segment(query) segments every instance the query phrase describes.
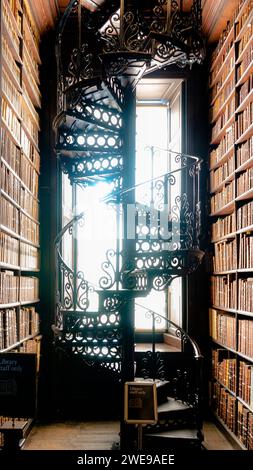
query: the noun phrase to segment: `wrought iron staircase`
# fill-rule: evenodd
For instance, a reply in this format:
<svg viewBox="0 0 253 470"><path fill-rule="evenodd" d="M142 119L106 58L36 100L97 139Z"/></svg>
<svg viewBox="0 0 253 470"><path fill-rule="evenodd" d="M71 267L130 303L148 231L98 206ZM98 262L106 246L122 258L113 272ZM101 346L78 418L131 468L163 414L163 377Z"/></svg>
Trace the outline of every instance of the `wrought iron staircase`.
<svg viewBox="0 0 253 470"><path fill-rule="evenodd" d="M152 288L159 291L166 290L175 277L188 275L197 268L203 256L199 242L201 219L199 192L200 158L166 150L170 169L166 173L136 186L134 174L135 134L130 131L134 98L133 90L141 76L148 71L170 62L169 54L158 57L173 39L159 36L158 20L163 14L163 10L153 10L154 16L142 30L145 19L138 16L137 27L128 29L136 18L136 10L127 16L127 11L121 18L127 32L123 38L118 36L117 17L111 18L112 31L101 26L108 20L106 7L99 15L83 15L80 2L71 0L59 26L57 46L58 84L58 112L54 123L56 134L56 152L62 166L62 171L68 175L72 184L85 188L103 181L112 183L114 189L102 202L114 206L117 220L117 235L122 236L122 244L117 236L116 249L108 249L102 268L104 274L93 284L78 267L75 249L73 266L69 266L62 257L62 243L66 234L76 237L78 225L83 224L85 229L85 213L75 217L61 231L55 240L56 272L56 316L53 328L55 335L55 347L67 353L69 357L78 357L100 374L101 370L108 372L108 377L122 385L125 381L134 379L134 299L146 296ZM175 326L166 318L165 320L181 339L181 349L173 366L169 361L161 368L161 360L153 342L152 351L144 358L145 368L137 364L137 371L142 377L163 380L159 394L165 400L159 404L159 425L146 430L146 443L150 446L150 439L159 446L164 438L163 432L176 434L191 423L188 442L199 445L201 441L201 429L199 404L201 367L200 355L194 342L183 330ZM63 38L67 20L76 16L79 20L79 41L64 67ZM183 53L184 58L190 56L187 46L181 47L178 39L174 38L174 49L182 50L175 58L175 63ZM151 44L153 40L166 46L157 49L157 57L151 57ZM90 305L90 295L98 297L98 309L91 311ZM87 42L83 43L80 25L84 28L87 24ZM153 327L160 315L149 311L153 319ZM91 37L96 41L98 51L95 55ZM187 368L193 373L189 379ZM122 429L124 426L121 412Z"/></svg>

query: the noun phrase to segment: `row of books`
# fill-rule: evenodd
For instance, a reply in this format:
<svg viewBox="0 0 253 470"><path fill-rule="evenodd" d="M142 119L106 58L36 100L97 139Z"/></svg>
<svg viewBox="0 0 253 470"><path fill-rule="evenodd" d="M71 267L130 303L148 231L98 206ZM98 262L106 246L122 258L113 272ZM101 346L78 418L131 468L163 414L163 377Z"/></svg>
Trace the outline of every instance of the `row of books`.
<svg viewBox="0 0 253 470"><path fill-rule="evenodd" d="M237 434L237 435L239 439L245 447L249 450L253 450L253 413L252 413L245 407L240 403L238 403Z"/></svg>
<svg viewBox="0 0 253 470"><path fill-rule="evenodd" d="M252 91L253 87L253 74L251 74L249 78L244 83L240 88L238 95L239 101L239 105L243 102L251 91Z"/></svg>
<svg viewBox="0 0 253 470"><path fill-rule="evenodd" d="M240 278L238 281L238 310L248 312L253 312L253 278Z"/></svg>
<svg viewBox="0 0 253 470"><path fill-rule="evenodd" d="M222 420L232 432L236 433L236 398L231 395L224 387L217 382L213 383L213 403L215 411Z"/></svg>
<svg viewBox="0 0 253 470"><path fill-rule="evenodd" d="M253 121L253 102L250 102L246 108L239 114L238 115L236 123L237 127L237 136L238 138L247 131L247 130L252 123ZM253 48L252 51L253 53Z"/></svg>
<svg viewBox="0 0 253 470"><path fill-rule="evenodd" d="M16 88L13 82L5 72L3 69L2 78L2 90L5 94L11 103L18 115L18 117L21 117L21 93Z"/></svg>
<svg viewBox="0 0 253 470"><path fill-rule="evenodd" d="M2 160L1 162L1 188L13 201L29 215L37 220L39 211L39 205L37 200L26 188L20 180L20 179L13 174L5 164Z"/></svg>
<svg viewBox="0 0 253 470"><path fill-rule="evenodd" d="M37 245L39 245L39 224L33 220L29 217L22 213L20 215L20 235L25 239Z"/></svg>
<svg viewBox="0 0 253 470"><path fill-rule="evenodd" d="M229 239L228 241L224 241L214 244L214 248L213 267L215 272L219 272L233 270L237 270L237 246L236 239Z"/></svg>
<svg viewBox="0 0 253 470"><path fill-rule="evenodd" d="M20 144L21 140L21 123L20 121L7 102L4 96L3 95L2 100L1 114L4 122L8 128L19 144Z"/></svg>
<svg viewBox="0 0 253 470"><path fill-rule="evenodd" d="M253 412L253 364L250 364L240 360L239 365L239 374L238 393L239 397L244 401L251 407Z"/></svg>
<svg viewBox="0 0 253 470"><path fill-rule="evenodd" d="M247 28L246 29L239 42L238 47L238 58L242 54L249 42L252 38L253 31L253 27L252 23L249 23Z"/></svg>
<svg viewBox="0 0 253 470"><path fill-rule="evenodd" d="M236 348L236 321L235 316L227 314L227 313L219 311L213 308L209 309L209 326L210 336L215 340L222 344L235 350Z"/></svg>
<svg viewBox="0 0 253 470"><path fill-rule="evenodd" d="M238 265L239 269L244 269L253 268L253 236L246 233L242 233L244 234L240 234L239 253L239 261Z"/></svg>
<svg viewBox="0 0 253 470"><path fill-rule="evenodd" d="M31 245L21 242L17 239L3 232L0 232L0 263L5 263L22 268L39 269L39 252L37 248Z"/></svg>
<svg viewBox="0 0 253 470"><path fill-rule="evenodd" d="M217 193L213 196L211 198L211 212L213 213L219 210L224 206L228 204L234 200L235 196L235 190L233 182L229 182L223 189L223 190Z"/></svg>
<svg viewBox="0 0 253 470"><path fill-rule="evenodd" d="M239 167L251 158L253 157L253 136L245 142L239 146L238 146L236 154L237 154L237 167Z"/></svg>
<svg viewBox="0 0 253 470"><path fill-rule="evenodd" d="M240 63L236 68L236 81L238 82L246 71L250 65L252 60L253 49L253 45L252 44L249 48L248 47L242 57L242 61Z"/></svg>
<svg viewBox="0 0 253 470"><path fill-rule="evenodd" d="M21 152L20 148L16 146L12 139L11 139L8 131L3 127L1 129L0 138L1 136L0 145L0 154L1 158L3 158L18 176L20 175L21 153Z"/></svg>
<svg viewBox="0 0 253 470"><path fill-rule="evenodd" d="M248 21L249 16L252 12L253 4L253 0L252 0L245 2L245 0L241 0L239 3L239 7L238 14L241 9L243 5L243 11L241 16L240 17L239 22L238 20L235 24L235 32L236 38L240 33L241 31L244 26Z"/></svg>
<svg viewBox="0 0 253 470"><path fill-rule="evenodd" d="M211 71L210 74L210 82L211 86L216 81L216 77L217 77L220 71L221 66L223 65L224 71L223 69L223 74L221 80L221 87L224 82L224 75L228 76L229 74L232 70L235 64L235 54L233 53L234 47L233 37L231 37L231 39L228 43L226 48L225 48L220 60Z"/></svg>
<svg viewBox="0 0 253 470"><path fill-rule="evenodd" d="M237 180L237 196L239 196L252 189L253 187L253 167L251 167L241 174Z"/></svg>
<svg viewBox="0 0 253 470"><path fill-rule="evenodd" d="M39 289L38 278L32 277L28 277L14 275L13 271L2 271L0 274L0 304L4 304L29 301L30 302L37 301L39 294Z"/></svg>
<svg viewBox="0 0 253 470"><path fill-rule="evenodd" d="M211 85L212 85L211 91L210 94L210 100L212 103L215 98L215 101L218 100L220 90L222 90L223 86L232 70L233 66L233 62L229 61L227 65L223 67L223 71L221 75L219 74L217 80L215 75L211 75L212 79ZM228 89L227 90L224 94L228 97L230 95L229 90L230 86L230 82L224 87ZM223 100L216 102L221 106L225 100L221 99ZM234 80L234 76L232 74L231 80L233 81ZM217 106L217 110L218 112L218 108Z"/></svg>
<svg viewBox="0 0 253 470"><path fill-rule="evenodd" d="M3 57L7 64L13 76L19 85L20 85L21 81L21 68L16 62L14 58L10 48L3 34L1 38L2 42L2 53Z"/></svg>
<svg viewBox="0 0 253 470"><path fill-rule="evenodd" d="M14 303L19 301L19 278L18 276L14 276L13 272L5 271L7 272L0 272L0 304L5 304Z"/></svg>
<svg viewBox="0 0 253 470"><path fill-rule="evenodd" d="M6 199L2 196L0 199L0 218L1 224L18 234L20 230L20 223L19 210L12 204Z"/></svg>
<svg viewBox="0 0 253 470"><path fill-rule="evenodd" d="M210 188L212 192L215 188L216 188L227 178L235 171L235 162L234 155L231 155L228 159L228 160L224 162L225 163L213 171L210 172Z"/></svg>
<svg viewBox="0 0 253 470"><path fill-rule="evenodd" d="M215 124L212 129L212 140L214 140L217 136L223 129L226 125L229 120L233 115L235 111L236 107L236 103L235 96L233 96L226 106L223 112L222 113L218 118Z"/></svg>
<svg viewBox="0 0 253 470"><path fill-rule="evenodd" d="M211 236L213 241L235 232L236 230L236 215L234 211L232 214L225 217L219 218L216 222L212 224L211 229Z"/></svg>
<svg viewBox="0 0 253 470"><path fill-rule="evenodd" d="M213 377L230 390L234 393L236 393L236 358L228 358L228 351L224 349L217 349L212 351L212 369Z"/></svg>
<svg viewBox="0 0 253 470"><path fill-rule="evenodd" d="M37 147L38 147L39 141L39 120L36 112L33 108L31 111L25 101L23 101L22 106L22 124L29 133L30 135L34 140Z"/></svg>
<svg viewBox="0 0 253 470"><path fill-rule="evenodd" d="M237 214L237 229L239 230L249 226L253 225L253 201L250 202L245 204L239 208L238 207Z"/></svg>
<svg viewBox="0 0 253 470"><path fill-rule="evenodd" d="M238 351L247 356L251 358L253 358L253 320L245 319L239 319L238 322Z"/></svg>
<svg viewBox="0 0 253 470"><path fill-rule="evenodd" d="M235 137L235 124L233 123L226 131L226 133L222 138L217 148L210 153L210 168L211 168L219 162L230 148L231 148L234 143Z"/></svg>
<svg viewBox="0 0 253 470"><path fill-rule="evenodd" d="M26 20L28 26L33 38L33 42L38 51L39 49L39 40L40 36L38 28L36 24L35 23L30 7L27 1L28 0L24 0L23 5L23 13Z"/></svg>
<svg viewBox="0 0 253 470"><path fill-rule="evenodd" d="M235 276L228 275L224 276L211 276L211 303L218 307L225 308L236 309L236 281L234 277Z"/></svg>
<svg viewBox="0 0 253 470"><path fill-rule="evenodd" d="M0 216L1 224L27 240L37 245L39 244L39 224L23 213L18 210L14 205L2 196L0 199Z"/></svg>
<svg viewBox="0 0 253 470"><path fill-rule="evenodd" d="M10 347L20 341L21 341L30 336L34 336L38 333L39 327L39 319L38 315L33 307L26 308L22 307L19 312L16 308L0 310L0 351Z"/></svg>
<svg viewBox="0 0 253 470"><path fill-rule="evenodd" d="M214 102L211 108L210 113L211 122L213 121L220 110L220 109L232 93L234 89L235 85L235 78L233 74L231 78L228 82L224 88L223 88L221 93L219 93ZM217 85L219 84L219 81L216 85L215 90L219 89L218 88Z"/></svg>
<svg viewBox="0 0 253 470"><path fill-rule="evenodd" d="M38 163L37 163L39 159L38 155L38 151L37 149L31 140L26 131L22 128L21 129L21 146L22 150L27 157L33 162L35 166L37 171L38 171Z"/></svg>
<svg viewBox="0 0 253 470"><path fill-rule="evenodd" d="M11 17L9 8L7 2L2 2L2 15L3 21L10 37L12 42L13 46L18 54L20 55L20 37L18 36L17 32L13 23L13 18Z"/></svg>

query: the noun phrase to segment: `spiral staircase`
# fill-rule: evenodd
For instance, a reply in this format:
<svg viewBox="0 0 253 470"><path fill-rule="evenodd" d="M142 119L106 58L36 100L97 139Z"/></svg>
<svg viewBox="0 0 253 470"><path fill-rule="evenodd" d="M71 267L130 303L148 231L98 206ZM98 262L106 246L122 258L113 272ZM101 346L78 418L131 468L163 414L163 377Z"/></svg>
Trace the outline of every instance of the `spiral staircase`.
<svg viewBox="0 0 253 470"><path fill-rule="evenodd" d="M156 56L151 56L146 33L139 34L144 21L138 20L138 27L132 29L130 35L125 34L123 43L118 29L112 19L114 2L106 3L105 9L93 16L83 12L80 3L72 0L59 25L57 45L58 87L58 112L55 119L56 151L64 173L68 175L72 184L85 188L103 182L111 182L113 189L103 202L115 207L119 231L122 230L122 245L118 241L115 250L108 248L102 268L104 274L94 283L88 281L75 260L70 267L62 255L62 243L66 234L75 237L79 226L83 225L85 231L86 213L75 216L61 231L55 241L56 268L57 274L55 333L55 346L70 358L81 360L96 379L96 386L117 387L121 395L125 381L134 380L135 376L148 380L152 379L157 383L159 420L158 425L147 427L145 434L145 446L157 448L172 446L200 446L202 441L200 404L201 388L201 355L195 342L179 327L166 318L167 327L179 340L179 351L175 354L162 356L156 349L155 342L156 322L162 317L159 313L147 309L147 315L152 316L153 332L152 350L137 357L134 350L134 300L145 296L153 289L161 291L166 290L174 278L180 276L187 276L197 268L203 256L199 243L201 216L199 194L200 159L186 154L168 152L174 163L171 171L143 184L156 195L146 203L137 201L134 174L135 135L131 130L134 105L134 88L143 74L167 63L169 59ZM65 57L63 53L64 31L68 20L72 21L77 16L80 25L86 25L88 42L82 43L79 36L79 46L74 48L69 63L64 67ZM182 38L174 41L174 47L179 50L175 57L175 63L181 56L190 57L186 40L182 46ZM127 237L128 211L129 205L134 206L134 232L131 238ZM156 29L147 35L153 40L167 46L169 39ZM120 408L121 448L125 447L128 436ZM176 182L179 177L186 183L187 191L176 192ZM98 297L98 308L92 312L90 308L90 295ZM101 27L108 19L114 30L112 34ZM142 39L142 44L134 47L133 34ZM123 16L127 32L129 16L126 12ZM94 40L99 51L94 55ZM135 17L134 9L131 13L131 22Z"/></svg>

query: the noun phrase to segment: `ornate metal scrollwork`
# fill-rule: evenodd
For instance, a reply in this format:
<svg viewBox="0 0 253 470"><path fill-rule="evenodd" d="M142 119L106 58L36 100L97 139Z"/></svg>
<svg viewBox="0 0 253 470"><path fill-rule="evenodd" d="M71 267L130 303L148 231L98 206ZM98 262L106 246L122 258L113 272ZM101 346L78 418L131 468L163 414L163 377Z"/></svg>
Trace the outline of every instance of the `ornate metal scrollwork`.
<svg viewBox="0 0 253 470"><path fill-rule="evenodd" d="M160 352L156 351L154 355L152 351L147 351L142 359L141 364L140 375L145 379L154 378L161 380L165 380L166 373L165 368L165 362L160 353Z"/></svg>
<svg viewBox="0 0 253 470"><path fill-rule="evenodd" d="M116 281L116 271L115 266L112 261L113 258L116 258L116 251L112 249L109 249L106 253L106 257L107 261L103 262L102 267L103 272L104 271L105 275L100 278L99 282L99 286L103 289L109 289L113 287Z"/></svg>
<svg viewBox="0 0 253 470"><path fill-rule="evenodd" d="M92 78L94 73L93 68L93 56L90 52L88 44L84 43L80 49L76 48L72 51L71 58L68 69L70 76L67 76L67 85L68 87L82 80Z"/></svg>

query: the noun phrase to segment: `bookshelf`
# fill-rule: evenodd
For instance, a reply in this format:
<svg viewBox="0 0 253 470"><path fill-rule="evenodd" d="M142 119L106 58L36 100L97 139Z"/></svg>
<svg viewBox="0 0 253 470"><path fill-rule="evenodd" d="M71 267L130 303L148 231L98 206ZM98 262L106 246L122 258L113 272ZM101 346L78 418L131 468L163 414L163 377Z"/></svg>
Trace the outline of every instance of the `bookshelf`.
<svg viewBox="0 0 253 470"><path fill-rule="evenodd" d="M0 29L1 35L0 58L0 94L1 98L0 127L0 272L0 353L24 353L35 354L39 364L39 317L36 310L39 299L39 282L38 275L40 267L39 216L39 202L38 197L40 166L39 137L40 126L38 110L41 104L41 97L39 87L39 68L40 64L39 47L39 32L31 12L29 0L2 0L0 4ZM0 417L0 440L4 438L1 434L1 423L8 423L9 417Z"/></svg>
<svg viewBox="0 0 253 470"><path fill-rule="evenodd" d="M210 211L211 221L212 267L209 318L212 349L212 377L210 385L211 405L218 419L240 445L242 449L253 450L253 123L253 0L240 0L233 18L229 21L211 58L210 77L210 112L211 134L209 167L210 173Z"/></svg>

